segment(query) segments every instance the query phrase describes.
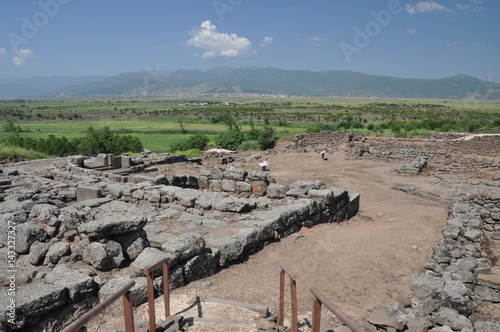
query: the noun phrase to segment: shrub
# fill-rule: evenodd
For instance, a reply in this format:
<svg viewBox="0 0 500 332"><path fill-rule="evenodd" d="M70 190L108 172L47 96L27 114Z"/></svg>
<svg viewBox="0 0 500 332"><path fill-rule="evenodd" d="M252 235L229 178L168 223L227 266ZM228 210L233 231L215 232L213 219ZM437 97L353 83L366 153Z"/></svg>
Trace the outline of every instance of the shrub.
<svg viewBox="0 0 500 332"><path fill-rule="evenodd" d="M236 129L232 129L228 131L220 134L216 137L215 142L217 145L227 149L236 150L241 143L245 140L245 136L240 130Z"/></svg>
<svg viewBox="0 0 500 332"><path fill-rule="evenodd" d="M256 140L252 140L248 141L245 141L239 145L238 150L247 151L253 151L260 150L260 146L258 141Z"/></svg>
<svg viewBox="0 0 500 332"><path fill-rule="evenodd" d="M196 149L200 150L205 148L209 142L211 140L206 135L199 133L197 133L192 135L188 138L177 143L172 145L172 150L174 151L179 150L183 151L184 150Z"/></svg>
<svg viewBox="0 0 500 332"><path fill-rule="evenodd" d="M254 141L258 140L258 139L262 134L262 130L257 129L253 128L246 132L245 131L245 136L246 140L250 141Z"/></svg>
<svg viewBox="0 0 500 332"><path fill-rule="evenodd" d="M335 131L335 127L332 125L327 124L323 123L316 123L306 129L306 132L310 133L314 132L327 131Z"/></svg>
<svg viewBox="0 0 500 332"><path fill-rule="evenodd" d="M275 134L275 132L273 128L269 126L266 126L261 134L258 139L259 146L260 146L262 150L270 149L271 148L275 145L277 138Z"/></svg>
<svg viewBox="0 0 500 332"><path fill-rule="evenodd" d="M89 127L84 137L75 138L70 141L65 137L57 137L54 135L49 135L47 139L42 138L38 139L28 138L23 138L16 132L8 136L5 140L6 144L10 146L14 146L32 150L44 153L48 155L57 156L66 156L74 154L79 154L91 156L101 153L111 153L118 155L127 152L140 152L143 148L142 144L138 138L130 135L113 135L107 126L99 130L95 130L91 127Z"/></svg>

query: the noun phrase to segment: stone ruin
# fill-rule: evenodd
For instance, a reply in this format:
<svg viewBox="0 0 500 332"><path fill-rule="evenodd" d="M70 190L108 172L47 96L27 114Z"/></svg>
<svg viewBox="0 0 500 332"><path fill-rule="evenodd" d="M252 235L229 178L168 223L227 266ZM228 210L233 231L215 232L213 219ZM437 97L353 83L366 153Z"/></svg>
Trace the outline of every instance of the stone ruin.
<svg viewBox="0 0 500 332"><path fill-rule="evenodd" d="M259 250L265 245L298 231L302 227L311 227L318 223L341 222L355 216L359 209L359 194L349 195L345 189L327 188L322 181L298 181L291 183L277 183L270 174L263 172L248 172L230 167L217 166L196 175L164 174L153 177L146 176L157 164L180 162L200 162L181 156L159 155L151 153L136 158L101 155L94 159L83 157L71 157L69 161L58 161L45 170L35 171L21 166L5 169L0 189L0 236L6 240L9 234L15 234L15 243L7 243L0 248L3 288L12 288L15 293L15 317L9 307L12 296L0 296L1 323L0 331L57 331L63 328L132 279L137 283L132 290L133 306L147 302L147 290L144 269L164 258L169 258L170 272L169 280L172 288L180 287L192 281L212 275L221 269ZM161 277L157 276L155 286L157 293L162 292ZM15 269L15 279L4 272Z"/></svg>
<svg viewBox="0 0 500 332"><path fill-rule="evenodd" d="M412 186L397 185L392 188L427 198L442 200L450 205L448 219L443 231L443 236L434 249L424 271L410 285L412 293L406 302L400 302L388 307L381 307L369 315L363 325L368 331L384 330L388 331L479 332L500 332L500 276L499 272L500 248L500 136L486 136L463 140L463 134L435 134L429 139L402 139L365 137L349 132L323 132L309 134L300 134L289 138L275 148L275 153L298 152L316 152L324 150L331 153L342 150L348 159L368 158L380 160L403 161L401 165L393 170L399 174L418 175L456 175L456 178L440 179L453 185L458 184L461 191L450 196L440 193L425 192ZM490 317L477 317L482 308L490 308ZM489 266L497 269L492 271Z"/></svg>
<svg viewBox="0 0 500 332"><path fill-rule="evenodd" d="M8 298L1 297L2 322L0 330L59 330L133 278L137 283L132 292L136 306L146 301L146 282L142 270L167 256L172 261L170 285L177 287L212 274L266 245L299 230L302 226L310 227L320 222L340 222L354 216L359 210L359 194L351 195L339 188L328 188L320 181L299 181L292 183L276 183L275 179L265 172L247 172L228 167L217 166L196 174L165 174L147 176L157 165L181 162L200 163L199 159L149 153L137 158L119 158L102 155L98 161L79 157L56 163L44 172L31 172L21 169L6 171L5 178L0 184L1 235L5 238L9 222L16 224L17 304L16 324L8 324ZM444 199L410 186L399 185L393 188L424 197L443 200L450 204L448 220L427 264L410 286L412 292L408 299L387 307L380 307L359 323L368 331L499 332L500 276L488 266L498 266L500 257L500 165L498 160L500 143L498 137L481 137L465 142L452 135L435 136L427 140L414 140L362 137L353 133L317 133L296 135L280 144L270 153L334 151L343 151L348 159L369 158L403 162L395 171L401 174L424 175L456 174L463 185L482 183L488 189L479 191L472 187ZM213 164L238 157L234 155L213 156L209 157ZM490 306L494 308L490 317L478 316L479 309ZM8 261L8 247L0 248L3 264ZM162 290L158 277L154 283L158 293ZM460 178L465 174L473 174L472 181ZM2 276L5 286L9 282Z"/></svg>

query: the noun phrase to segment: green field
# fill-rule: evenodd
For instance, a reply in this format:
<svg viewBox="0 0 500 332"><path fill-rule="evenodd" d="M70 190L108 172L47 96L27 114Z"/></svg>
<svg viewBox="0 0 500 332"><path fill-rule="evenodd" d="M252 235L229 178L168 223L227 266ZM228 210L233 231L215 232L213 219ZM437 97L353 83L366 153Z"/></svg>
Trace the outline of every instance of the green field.
<svg viewBox="0 0 500 332"><path fill-rule="evenodd" d="M386 100L334 98L314 98L300 97L249 99L193 98L185 99L163 98L123 99L115 98L8 100L0 100L0 142L13 133L6 130L8 124L14 124L20 136L38 139L53 135L70 139L83 136L89 127L96 129L109 127L113 134L137 136L145 148L158 152L171 152L171 146L195 133L207 134L213 146L216 136L228 130L226 124L216 121L221 115L228 114L235 119L243 131L249 131L251 125L261 130L266 124L272 126L279 137L310 131L329 130L350 130L369 135L391 135L397 137L424 136L433 131L442 131L500 133L500 101L436 100L410 100L402 99Z"/></svg>

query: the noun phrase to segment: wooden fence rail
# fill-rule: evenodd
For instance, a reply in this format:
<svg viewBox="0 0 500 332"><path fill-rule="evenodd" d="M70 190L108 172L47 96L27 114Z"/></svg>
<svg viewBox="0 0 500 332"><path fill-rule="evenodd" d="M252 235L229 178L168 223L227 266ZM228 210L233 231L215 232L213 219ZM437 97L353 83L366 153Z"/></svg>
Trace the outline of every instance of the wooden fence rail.
<svg viewBox="0 0 500 332"><path fill-rule="evenodd" d="M84 326L96 316L100 314L104 310L112 304L119 298L122 297L124 310L125 330L127 332L134 332L134 327L133 310L130 292L130 289L135 286L135 281L130 281L130 282L92 309L86 313L78 319L63 330L62 332L79 332L82 328L86 329Z"/></svg>

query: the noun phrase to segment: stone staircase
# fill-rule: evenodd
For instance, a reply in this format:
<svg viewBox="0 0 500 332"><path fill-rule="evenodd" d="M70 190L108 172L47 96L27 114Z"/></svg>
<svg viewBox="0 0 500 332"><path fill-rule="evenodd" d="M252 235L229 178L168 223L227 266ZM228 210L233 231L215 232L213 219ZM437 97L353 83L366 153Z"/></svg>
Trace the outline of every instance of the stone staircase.
<svg viewBox="0 0 500 332"><path fill-rule="evenodd" d="M178 307L172 315L165 320L156 318L156 332L204 332L208 331L229 332L252 332L259 331L263 332L282 331L286 329L277 325L277 317L270 314L268 307L264 305L246 303L233 301L207 296L197 296L193 299L186 302L182 308ZM143 316L138 316L136 323L136 331L145 332L149 332L149 325L148 318ZM106 332L118 331L113 329Z"/></svg>

